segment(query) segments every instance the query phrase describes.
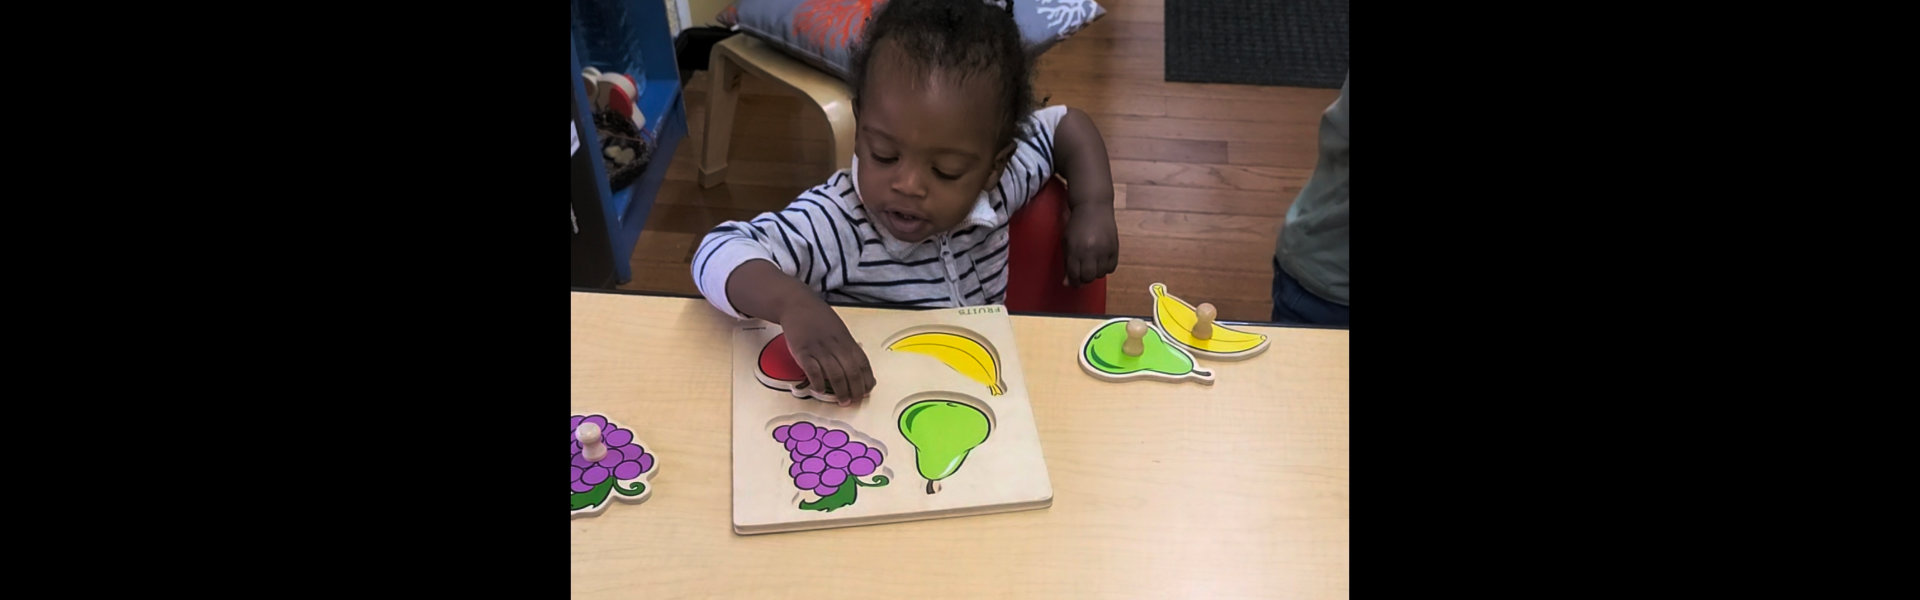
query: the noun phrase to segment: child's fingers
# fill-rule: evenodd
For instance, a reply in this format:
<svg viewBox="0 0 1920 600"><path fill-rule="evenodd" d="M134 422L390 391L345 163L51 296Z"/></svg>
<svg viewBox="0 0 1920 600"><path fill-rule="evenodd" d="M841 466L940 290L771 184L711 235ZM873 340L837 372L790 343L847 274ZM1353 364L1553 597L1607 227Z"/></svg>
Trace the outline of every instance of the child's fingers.
<svg viewBox="0 0 1920 600"><path fill-rule="evenodd" d="M861 397L854 393L849 384L849 378L846 373L846 368L842 363L841 357L837 356L838 353L831 352L821 359L822 366L830 383L835 397L848 400L857 400Z"/></svg>
<svg viewBox="0 0 1920 600"><path fill-rule="evenodd" d="M1074 277L1075 281L1075 285L1084 285L1091 282L1095 276L1095 268L1094 259L1089 255L1084 253L1080 256L1076 257L1076 262L1078 266L1077 272Z"/></svg>
<svg viewBox="0 0 1920 600"><path fill-rule="evenodd" d="M864 369L863 374L870 392L877 384L877 379L871 367L870 363L866 358L862 349L862 357Z"/></svg>
<svg viewBox="0 0 1920 600"><path fill-rule="evenodd" d="M874 382L870 366L863 352L855 346L850 348L851 354L843 358L843 364L849 365L849 386L854 399L863 399L872 389Z"/></svg>
<svg viewBox="0 0 1920 600"><path fill-rule="evenodd" d="M824 393L824 372L819 365L817 360L811 355L795 353L794 358L796 363L801 367L806 378L806 386L813 391Z"/></svg>
<svg viewBox="0 0 1920 600"><path fill-rule="evenodd" d="M1082 284L1083 280L1080 273L1080 263L1079 258L1070 252L1065 265L1068 279L1071 285L1077 286Z"/></svg>

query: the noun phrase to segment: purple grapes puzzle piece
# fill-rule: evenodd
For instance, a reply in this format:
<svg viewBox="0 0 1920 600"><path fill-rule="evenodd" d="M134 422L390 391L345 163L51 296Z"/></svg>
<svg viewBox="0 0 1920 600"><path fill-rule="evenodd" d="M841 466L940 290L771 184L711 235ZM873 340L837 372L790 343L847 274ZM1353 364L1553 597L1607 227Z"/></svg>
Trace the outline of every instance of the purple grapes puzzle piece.
<svg viewBox="0 0 1920 600"><path fill-rule="evenodd" d="M573 517L599 515L615 499L633 503L644 502L652 493L651 478L657 474L659 466L652 452L629 428L622 427L600 414L571 415L572 434L571 483ZM584 423L591 423L601 430L600 440L607 453L597 461L587 460L585 446L579 438L579 427Z"/></svg>

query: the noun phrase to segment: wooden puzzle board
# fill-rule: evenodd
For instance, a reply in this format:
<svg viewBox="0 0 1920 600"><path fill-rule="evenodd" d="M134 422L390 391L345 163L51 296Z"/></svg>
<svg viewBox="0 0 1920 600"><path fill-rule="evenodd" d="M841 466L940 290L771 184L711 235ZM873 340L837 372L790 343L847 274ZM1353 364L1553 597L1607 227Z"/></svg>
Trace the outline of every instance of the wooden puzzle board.
<svg viewBox="0 0 1920 600"><path fill-rule="evenodd" d="M867 353L877 384L866 401L844 407L771 388L759 374L762 351L781 333L779 326L752 319L735 325L733 339L732 430L733 522L736 534L754 534L852 526L1046 508L1052 503L1052 490L1011 325L1003 306L986 306L919 311L841 312L851 334ZM775 436L776 429L792 439L799 420L848 433L852 440L880 451L882 462L871 475L844 482L857 493L850 503L825 511L823 502L818 493L796 488L795 452ZM990 380L1002 393L927 354L887 348L897 340L927 332L987 341L999 366ZM939 477L935 493L928 493L929 478L922 474L917 448L902 431L903 415L912 414L909 427L924 444L936 446L962 435L976 411L988 423L985 438L949 470L954 452L934 450L929 468ZM965 361L965 356L947 352L948 360ZM871 486L882 476L886 484Z"/></svg>

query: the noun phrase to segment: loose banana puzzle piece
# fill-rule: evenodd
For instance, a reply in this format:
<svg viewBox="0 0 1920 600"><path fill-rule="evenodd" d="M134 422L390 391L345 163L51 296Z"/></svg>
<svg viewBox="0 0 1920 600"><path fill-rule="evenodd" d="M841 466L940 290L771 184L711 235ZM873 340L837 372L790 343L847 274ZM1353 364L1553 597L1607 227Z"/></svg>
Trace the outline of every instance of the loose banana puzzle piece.
<svg viewBox="0 0 1920 600"><path fill-rule="evenodd" d="M1203 304L1197 309L1183 300L1168 293L1164 284L1155 282L1149 287L1153 298L1156 324L1170 342L1198 356L1220 360L1243 360L1266 351L1270 341L1267 335L1244 332L1212 322L1216 314L1211 304Z"/></svg>

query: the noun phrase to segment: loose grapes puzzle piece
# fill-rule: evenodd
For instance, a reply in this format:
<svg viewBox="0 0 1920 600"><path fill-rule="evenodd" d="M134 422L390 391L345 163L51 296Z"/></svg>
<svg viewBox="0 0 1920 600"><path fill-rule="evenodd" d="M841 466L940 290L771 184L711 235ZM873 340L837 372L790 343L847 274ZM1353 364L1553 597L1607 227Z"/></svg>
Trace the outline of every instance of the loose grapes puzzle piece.
<svg viewBox="0 0 1920 600"><path fill-rule="evenodd" d="M733 435L733 527L737 534L748 535L1040 509L1051 506L1052 491L1009 319L1003 306L907 311L834 307L857 343L866 349L877 382L866 401L845 406L795 398L792 384L803 378L783 363L785 344L779 325L744 320L734 332Z"/></svg>
<svg viewBox="0 0 1920 600"><path fill-rule="evenodd" d="M645 502L653 492L649 482L658 472L658 465L653 455L630 429L619 427L601 414L571 415L572 427L572 517L594 516L604 511L613 499L634 503Z"/></svg>

